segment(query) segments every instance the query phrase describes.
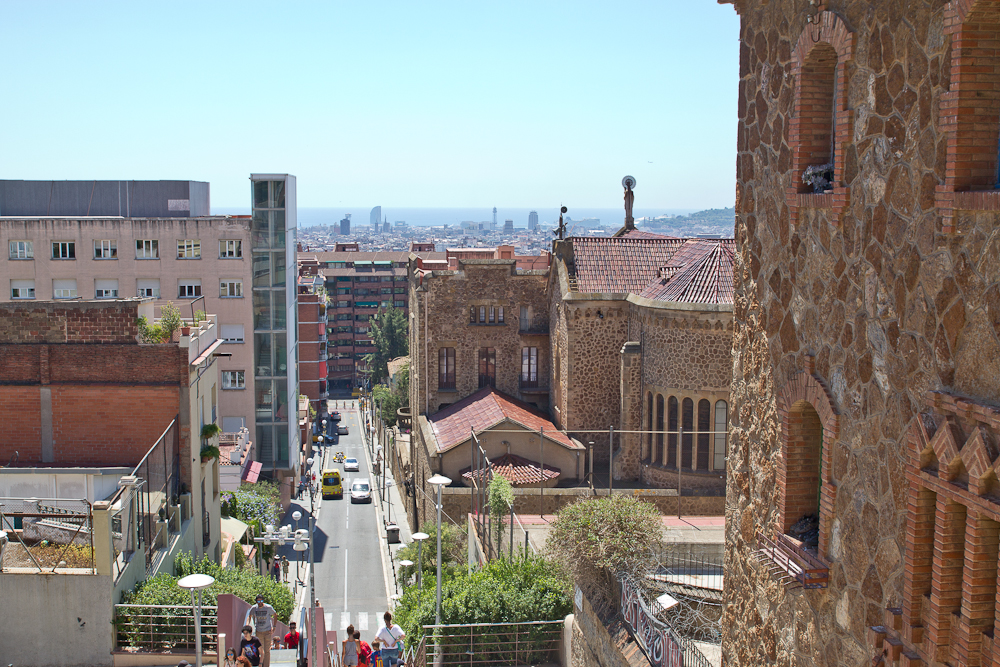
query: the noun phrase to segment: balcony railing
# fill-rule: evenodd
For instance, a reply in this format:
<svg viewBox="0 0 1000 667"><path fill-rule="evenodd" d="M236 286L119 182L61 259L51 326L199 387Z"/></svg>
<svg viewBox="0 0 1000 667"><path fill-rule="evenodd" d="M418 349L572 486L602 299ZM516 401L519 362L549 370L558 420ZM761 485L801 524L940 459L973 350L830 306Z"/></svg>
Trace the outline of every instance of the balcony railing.
<svg viewBox="0 0 1000 667"><path fill-rule="evenodd" d="M791 587L801 587L807 589L816 589L828 587L829 571L828 566L816 556L808 552L786 535L778 535L774 541L759 531L757 537L757 550L755 555L760 562L779 578L782 583Z"/></svg>
<svg viewBox="0 0 1000 667"><path fill-rule="evenodd" d="M192 652L195 648L196 632L193 615L193 608L189 605L147 605L115 604L115 649L137 648L152 652L175 651ZM218 652L218 607L203 605L201 609L202 652Z"/></svg>
<svg viewBox="0 0 1000 667"><path fill-rule="evenodd" d="M529 380L521 377L519 385L521 389L535 389L539 388L539 382L537 379Z"/></svg>

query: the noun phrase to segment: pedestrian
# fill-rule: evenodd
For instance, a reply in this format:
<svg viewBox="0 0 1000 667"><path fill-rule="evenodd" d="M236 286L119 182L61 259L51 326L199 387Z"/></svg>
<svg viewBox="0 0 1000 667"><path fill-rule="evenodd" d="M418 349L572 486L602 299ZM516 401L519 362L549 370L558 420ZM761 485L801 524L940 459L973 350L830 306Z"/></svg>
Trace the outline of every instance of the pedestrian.
<svg viewBox="0 0 1000 667"><path fill-rule="evenodd" d="M359 663L358 645L354 638L355 629L353 625L349 625L346 630L346 638L343 642L341 666L346 667L356 667Z"/></svg>
<svg viewBox="0 0 1000 667"><path fill-rule="evenodd" d="M271 568L271 572L273 579L277 582L281 582L281 565L279 557L275 555Z"/></svg>
<svg viewBox="0 0 1000 667"><path fill-rule="evenodd" d="M255 636L259 641L261 656L260 667L270 667L270 654L272 634L277 621L275 609L270 605L265 603L263 595L257 594L256 599L256 605L250 608L247 614L246 627L250 627L250 619L254 620Z"/></svg>
<svg viewBox="0 0 1000 667"><path fill-rule="evenodd" d="M236 654L236 649L233 647L229 647L227 650L224 662L223 667L237 667Z"/></svg>
<svg viewBox="0 0 1000 667"><path fill-rule="evenodd" d="M286 556L281 556L281 567L283 574L283 581L288 584L289 578L289 569L290 565L288 560Z"/></svg>
<svg viewBox="0 0 1000 667"><path fill-rule="evenodd" d="M248 624L242 628L242 638L240 642L240 655L242 659L247 661L253 667L259 667L261 660L262 648L264 646L258 637L253 636L253 628Z"/></svg>
<svg viewBox="0 0 1000 667"><path fill-rule="evenodd" d="M405 638L405 633L399 625L392 622L392 612L386 611L383 616L384 626L380 628L376 636L380 641L383 646L381 654L383 658L395 660L399 657L401 642Z"/></svg>
<svg viewBox="0 0 1000 667"><path fill-rule="evenodd" d="M361 634L359 631L355 631L354 636L355 641L358 643L359 661L359 665L370 667L370 657L372 653L372 649L367 642L361 640Z"/></svg>
<svg viewBox="0 0 1000 667"><path fill-rule="evenodd" d="M285 634L284 640L287 648L297 648L300 640L300 634L297 630L296 624L294 621L289 623L289 632Z"/></svg>

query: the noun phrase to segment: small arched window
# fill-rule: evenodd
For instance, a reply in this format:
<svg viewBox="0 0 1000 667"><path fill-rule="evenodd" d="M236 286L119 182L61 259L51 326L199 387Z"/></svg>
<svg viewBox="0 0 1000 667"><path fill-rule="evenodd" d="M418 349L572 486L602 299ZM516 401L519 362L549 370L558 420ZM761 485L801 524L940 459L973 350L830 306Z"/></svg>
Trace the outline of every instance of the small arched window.
<svg viewBox="0 0 1000 667"><path fill-rule="evenodd" d="M680 464L682 468L691 469L692 465L693 434L694 422L694 404L692 398L685 398L682 402L682 425L684 432L681 439L681 459Z"/></svg>
<svg viewBox="0 0 1000 667"><path fill-rule="evenodd" d="M812 522L816 523L817 529L800 538L808 547L817 548L819 534L818 527L820 508L823 425L815 408L808 401L800 400L792 405L788 421L784 506L782 531L788 533L793 526L803 526Z"/></svg>
<svg viewBox="0 0 1000 667"><path fill-rule="evenodd" d="M668 410L667 429L668 433L667 444L667 467L675 468L677 464L676 458L677 454L678 407L678 402L676 397L670 396L668 400Z"/></svg>
<svg viewBox="0 0 1000 667"><path fill-rule="evenodd" d="M697 447L696 468L700 470L709 470L711 436L709 432L711 430L711 404L709 400L705 399L701 399L698 404L698 426Z"/></svg>
<svg viewBox="0 0 1000 667"><path fill-rule="evenodd" d="M656 422L655 429L657 432L655 437L656 445L655 455L654 459L657 464L662 464L663 458L664 438L663 434L664 412L664 401L663 396L658 394L656 398Z"/></svg>
<svg viewBox="0 0 1000 667"><path fill-rule="evenodd" d="M822 42L812 47L800 72L799 91L799 104L796 111L799 118L796 152L798 156L801 173L793 174L800 192L821 193L833 187L837 154L835 142L836 108L836 85L837 53L830 44Z"/></svg>
<svg viewBox="0 0 1000 667"><path fill-rule="evenodd" d="M715 405L715 410L714 445L713 452L714 456L713 469L718 470L724 470L726 461L728 438L728 406L727 402L723 400L718 400Z"/></svg>
<svg viewBox="0 0 1000 667"><path fill-rule="evenodd" d="M647 457L651 457L652 453L653 431L654 416L653 411L653 396L652 392L647 392L647 399L646 412L647 416L646 423L646 430L650 432L646 434L646 452Z"/></svg>

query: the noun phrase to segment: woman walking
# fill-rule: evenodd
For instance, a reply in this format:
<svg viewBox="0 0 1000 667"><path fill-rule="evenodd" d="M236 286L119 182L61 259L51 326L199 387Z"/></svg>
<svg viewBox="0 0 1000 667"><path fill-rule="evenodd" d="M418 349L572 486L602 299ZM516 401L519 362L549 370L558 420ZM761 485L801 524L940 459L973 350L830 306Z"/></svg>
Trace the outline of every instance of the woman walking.
<svg viewBox="0 0 1000 667"><path fill-rule="evenodd" d="M359 663L359 648L358 643L354 638L355 630L353 625L349 625L346 630L346 638L343 642L342 657L341 665L344 667L357 667Z"/></svg>

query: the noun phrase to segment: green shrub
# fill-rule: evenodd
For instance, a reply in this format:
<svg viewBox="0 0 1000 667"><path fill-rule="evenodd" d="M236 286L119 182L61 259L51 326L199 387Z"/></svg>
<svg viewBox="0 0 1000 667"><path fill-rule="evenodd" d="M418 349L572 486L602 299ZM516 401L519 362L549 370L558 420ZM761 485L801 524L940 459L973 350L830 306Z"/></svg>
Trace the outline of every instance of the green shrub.
<svg viewBox="0 0 1000 667"><path fill-rule="evenodd" d="M436 561L437 555L436 522L425 522L421 527L421 531L432 537L424 541L422 550L418 549L418 544L415 540L395 554L396 561L409 560L415 564L399 567L399 576L404 581L415 580L417 570L422 566L418 561L418 550L421 556L424 582L428 576L436 577ZM452 524L442 524L442 553L443 571L466 568L467 554L467 531Z"/></svg>

